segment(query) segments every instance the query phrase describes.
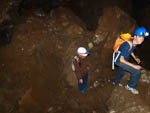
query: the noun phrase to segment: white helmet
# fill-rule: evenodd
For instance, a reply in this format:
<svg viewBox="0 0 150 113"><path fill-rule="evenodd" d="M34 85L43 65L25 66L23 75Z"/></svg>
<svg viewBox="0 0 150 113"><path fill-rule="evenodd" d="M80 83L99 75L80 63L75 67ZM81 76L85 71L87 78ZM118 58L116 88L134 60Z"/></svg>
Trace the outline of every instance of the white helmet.
<svg viewBox="0 0 150 113"><path fill-rule="evenodd" d="M90 53L85 49L87 48L81 47L80 46L77 50L77 53L81 56L86 56Z"/></svg>

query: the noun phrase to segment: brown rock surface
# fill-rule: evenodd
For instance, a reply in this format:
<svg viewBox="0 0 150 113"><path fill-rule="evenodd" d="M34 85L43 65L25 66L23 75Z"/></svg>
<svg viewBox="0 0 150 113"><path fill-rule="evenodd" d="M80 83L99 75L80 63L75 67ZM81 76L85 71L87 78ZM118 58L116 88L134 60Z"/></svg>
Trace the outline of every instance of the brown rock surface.
<svg viewBox="0 0 150 113"><path fill-rule="evenodd" d="M109 111L110 109L109 113L150 113L150 109L149 108L145 103L140 97L139 95L134 95L130 93L123 87L118 87L114 89L108 103L109 103Z"/></svg>
<svg viewBox="0 0 150 113"><path fill-rule="evenodd" d="M0 106L3 105L0 109L3 113L44 113L48 112L61 113L85 113L90 113L93 111L98 113L100 112L105 113L109 110L107 108L106 102L110 96L113 89L114 89L111 83L111 79L113 78L114 72L111 71L110 65L110 61L112 57L112 49L113 43L116 38L120 32L126 32L133 31L135 24L133 20L119 9L115 7L104 10L102 18L100 17L98 28L95 32L89 32L86 28L83 22L75 15L69 10L64 8L60 8L52 10L51 13L41 18L34 16L34 10L27 10L24 14L20 24L17 25L15 31L13 35L13 43L7 45L0 48L0 67L2 71L0 71L0 97L3 97L0 100ZM90 50L91 54L88 59L91 66L91 70L89 73L89 85L92 86L92 90L88 92L86 97L80 96L78 90L73 87L77 87L77 81L75 76L71 69L71 62L73 57L76 53L76 49L80 46L84 46ZM147 90L143 90L141 95L143 99L149 99ZM92 48L88 48L88 43L93 43ZM120 88L120 94L122 91ZM143 86L139 88L142 89Z"/></svg>

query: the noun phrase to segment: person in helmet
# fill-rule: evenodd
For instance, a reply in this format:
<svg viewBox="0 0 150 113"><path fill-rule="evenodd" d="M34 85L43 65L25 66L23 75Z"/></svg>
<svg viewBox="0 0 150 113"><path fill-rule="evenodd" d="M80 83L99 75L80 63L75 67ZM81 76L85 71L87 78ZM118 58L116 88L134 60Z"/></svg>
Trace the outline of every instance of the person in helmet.
<svg viewBox="0 0 150 113"><path fill-rule="evenodd" d="M136 29L134 33L134 36L130 39L132 43L132 48L130 50L130 46L131 46L126 40L119 48L118 51L120 51L120 54L115 63L116 64L118 68L118 72L113 83L114 85L118 86L122 86L122 84L120 84L120 82L125 73L126 72L130 72L130 80L129 80L127 85L124 87L133 93L134 94L139 94L139 92L140 91L136 90L136 87L139 81L141 75L141 71L142 67L138 64L140 64L140 59L136 57L134 53L132 52L135 50L136 46L142 44L144 40L149 34L145 28L144 27L140 27ZM131 55L133 58L137 63L137 64L132 63L128 61L130 57Z"/></svg>
<svg viewBox="0 0 150 113"><path fill-rule="evenodd" d="M75 68L75 73L77 77L78 81L78 87L81 94L85 95L85 89L89 88L88 87L87 84L88 80L88 76L89 66L86 60L86 58L89 54L88 50L85 50L87 49L83 47L79 47L77 50L77 56L75 56L73 61Z"/></svg>

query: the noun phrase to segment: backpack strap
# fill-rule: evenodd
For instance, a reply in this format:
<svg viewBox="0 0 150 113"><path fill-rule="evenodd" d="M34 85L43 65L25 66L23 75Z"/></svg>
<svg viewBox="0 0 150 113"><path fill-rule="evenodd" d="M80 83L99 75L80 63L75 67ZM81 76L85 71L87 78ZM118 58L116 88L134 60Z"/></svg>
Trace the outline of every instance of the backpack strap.
<svg viewBox="0 0 150 113"><path fill-rule="evenodd" d="M115 56L115 52L113 52L113 56L112 63L112 70L114 70L114 65L121 53L119 50L117 53L116 59Z"/></svg>
<svg viewBox="0 0 150 113"><path fill-rule="evenodd" d="M74 59L77 60L78 64L80 62L80 58L79 60L78 56L74 56Z"/></svg>
<svg viewBox="0 0 150 113"><path fill-rule="evenodd" d="M80 61L79 57L75 56L74 55L74 59L72 60L72 70L75 71L75 69L74 60L76 60L80 68Z"/></svg>
<svg viewBox="0 0 150 113"><path fill-rule="evenodd" d="M130 40L126 40L126 43L127 41L130 47L129 51L128 49L129 52L132 48L132 41Z"/></svg>

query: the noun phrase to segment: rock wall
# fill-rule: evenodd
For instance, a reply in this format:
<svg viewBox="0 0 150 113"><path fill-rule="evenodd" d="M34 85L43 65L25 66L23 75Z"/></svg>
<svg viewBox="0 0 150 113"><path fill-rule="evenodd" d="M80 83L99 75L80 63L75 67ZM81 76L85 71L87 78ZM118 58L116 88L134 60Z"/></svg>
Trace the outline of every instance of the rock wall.
<svg viewBox="0 0 150 113"><path fill-rule="evenodd" d="M82 102L78 102L78 96L74 99L70 99L74 97L74 92L70 92L77 86L77 81L75 76L71 69L72 58L76 55L76 51L79 46L83 46L87 48L91 53L88 59L91 66L91 70L89 73L89 83L93 83L97 79L109 78L109 76L114 74L111 70L112 48L115 40L121 32L128 32L132 33L136 26L135 21L117 7L112 7L103 9L103 15L99 18L99 22L97 30L95 32L91 32L86 29L84 22L79 19L71 10L63 8L58 8L53 10L49 13L43 16L39 16L35 15L35 10L27 10L26 13L23 13L24 18L21 20L20 24L17 24L13 35L13 43L6 46L0 48L0 60L1 58L0 66L3 71L0 71L0 78L1 88L0 93L2 98L0 102L2 105L1 111L4 113L12 112L12 113L16 111L22 113L26 112L31 113L38 113L50 111L54 108L50 106L58 106L56 113L57 112L63 111L61 106L65 105L67 101L68 106L72 102L76 105L71 108L78 109L82 109L78 104L82 104ZM92 106L93 110L95 103L99 105L101 98L99 98L96 102L97 94L91 94L95 96L87 100L88 104L94 99ZM87 110L86 100L85 102L83 98L83 107ZM98 94L103 93L103 97L105 94L100 90ZM14 96L15 94L15 98L9 98ZM70 96L69 101L68 99L69 95ZM71 85L73 88L70 88Z"/></svg>
<svg viewBox="0 0 150 113"><path fill-rule="evenodd" d="M7 0L9 1L6 1L0 5L0 10L1 8L0 13L0 40L1 46L5 44L9 44L11 42L11 38L13 33L15 29L16 24L20 23L19 22L19 2L15 1Z"/></svg>
<svg viewBox="0 0 150 113"><path fill-rule="evenodd" d="M135 95L132 94L132 95L123 87L119 87L115 88L108 102L109 109L109 113L150 113L150 110L148 106L143 101L139 96Z"/></svg>

